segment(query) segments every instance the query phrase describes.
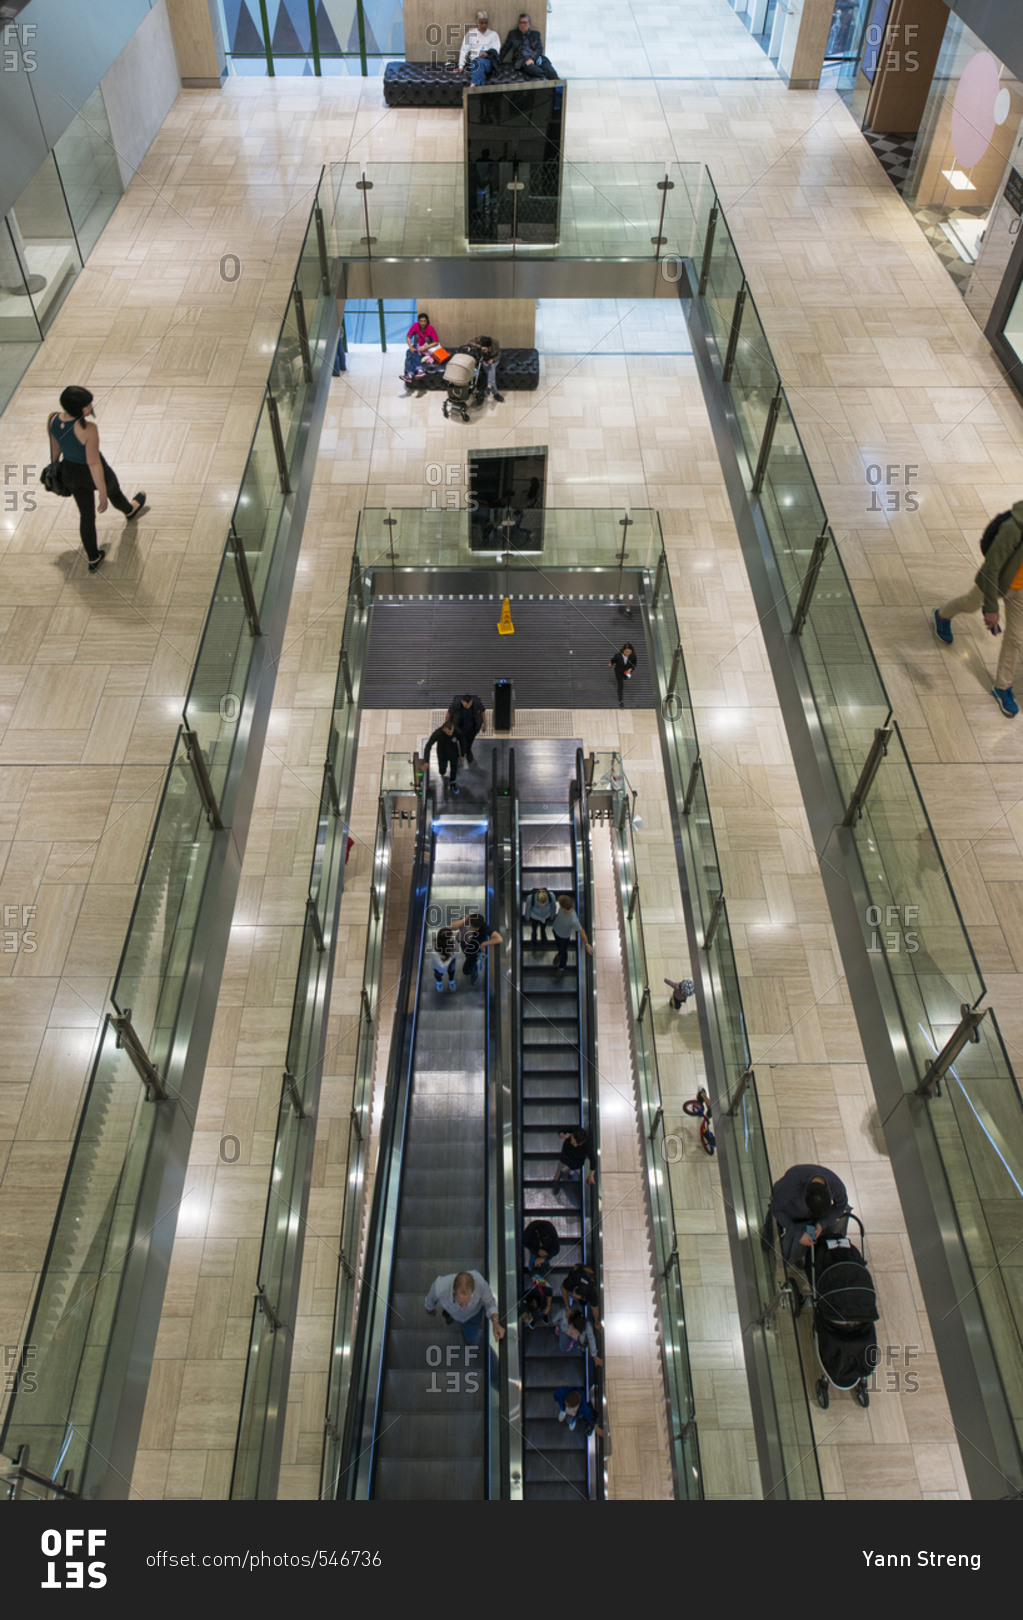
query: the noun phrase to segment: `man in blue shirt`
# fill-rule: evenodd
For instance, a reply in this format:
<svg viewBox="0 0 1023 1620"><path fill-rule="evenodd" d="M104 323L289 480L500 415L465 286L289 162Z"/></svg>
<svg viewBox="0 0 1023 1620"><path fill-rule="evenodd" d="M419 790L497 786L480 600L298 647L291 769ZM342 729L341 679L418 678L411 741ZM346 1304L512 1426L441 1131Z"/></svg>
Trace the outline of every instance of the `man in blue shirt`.
<svg viewBox="0 0 1023 1620"><path fill-rule="evenodd" d="M580 1387L562 1386L553 1391L553 1397L559 1408L559 1422L567 1422L570 1429L574 1430L581 1420L587 1436L595 1432L604 1438L605 1431L597 1424L596 1415L590 1403L584 1396L584 1392Z"/></svg>

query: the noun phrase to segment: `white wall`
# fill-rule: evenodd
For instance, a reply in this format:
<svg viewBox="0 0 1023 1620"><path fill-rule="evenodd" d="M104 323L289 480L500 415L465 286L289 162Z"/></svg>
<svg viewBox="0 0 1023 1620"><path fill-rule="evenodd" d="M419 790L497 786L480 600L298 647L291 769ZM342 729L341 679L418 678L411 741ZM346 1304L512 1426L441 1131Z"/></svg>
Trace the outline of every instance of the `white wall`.
<svg viewBox="0 0 1023 1620"><path fill-rule="evenodd" d="M180 77L165 0L157 1L112 66L99 82L123 184L127 187L180 91Z"/></svg>

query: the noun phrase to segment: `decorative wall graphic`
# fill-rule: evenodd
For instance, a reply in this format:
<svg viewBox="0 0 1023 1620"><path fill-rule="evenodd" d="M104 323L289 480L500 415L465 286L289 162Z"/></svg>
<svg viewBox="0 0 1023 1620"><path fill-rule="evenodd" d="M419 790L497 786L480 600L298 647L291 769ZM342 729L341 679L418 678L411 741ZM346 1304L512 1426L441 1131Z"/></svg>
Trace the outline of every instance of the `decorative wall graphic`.
<svg viewBox="0 0 1023 1620"><path fill-rule="evenodd" d="M1008 115L1011 98L1001 87L999 62L989 53L983 51L974 56L963 71L955 95L951 120L951 137L957 165L966 172L980 161L989 147L996 125L1003 123Z"/></svg>

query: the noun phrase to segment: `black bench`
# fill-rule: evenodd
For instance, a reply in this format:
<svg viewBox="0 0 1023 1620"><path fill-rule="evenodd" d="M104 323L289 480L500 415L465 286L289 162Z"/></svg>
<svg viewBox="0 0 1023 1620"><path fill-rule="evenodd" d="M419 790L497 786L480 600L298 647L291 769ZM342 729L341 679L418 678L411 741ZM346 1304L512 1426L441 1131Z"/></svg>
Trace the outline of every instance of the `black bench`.
<svg viewBox="0 0 1023 1620"><path fill-rule="evenodd" d="M389 107L438 107L461 108L464 89L471 83L469 70L450 69L446 64L394 61L386 64L383 82L384 100ZM495 68L488 76L486 82L488 86L504 84L532 83L536 81L517 71L502 65Z"/></svg>
<svg viewBox="0 0 1023 1620"><path fill-rule="evenodd" d="M496 378L498 392L513 391L529 391L537 389L539 381L539 351L534 348L509 348L502 351L498 362ZM438 391L445 389L443 375L444 367L440 366L434 371L428 371L411 386ZM457 349L450 352L466 352Z"/></svg>

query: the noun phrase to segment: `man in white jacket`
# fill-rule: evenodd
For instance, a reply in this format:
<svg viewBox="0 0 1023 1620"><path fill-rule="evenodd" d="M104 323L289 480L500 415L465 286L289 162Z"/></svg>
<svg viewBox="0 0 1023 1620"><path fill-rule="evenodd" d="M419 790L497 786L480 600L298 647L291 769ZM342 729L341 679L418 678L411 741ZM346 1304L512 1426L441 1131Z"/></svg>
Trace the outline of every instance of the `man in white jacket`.
<svg viewBox="0 0 1023 1620"><path fill-rule="evenodd" d="M490 28L488 13L479 10L476 15L476 27L467 31L463 39L459 54L458 69L463 71L468 61L472 85L479 87L483 85L488 75L493 69L501 48L501 40L497 32ZM493 58L488 55L489 50L496 53Z"/></svg>

